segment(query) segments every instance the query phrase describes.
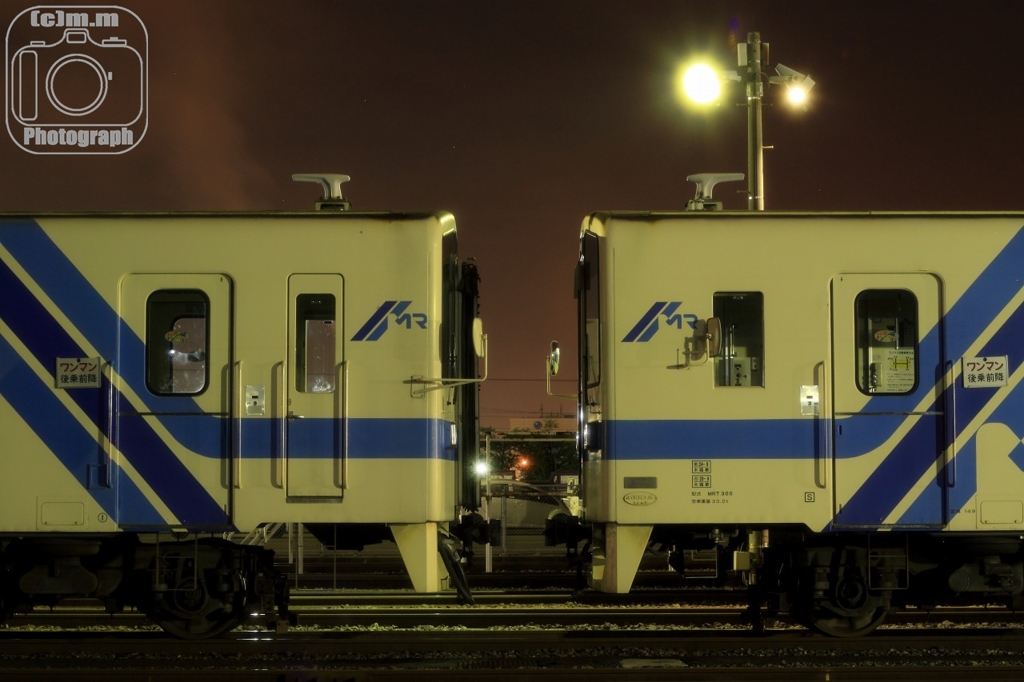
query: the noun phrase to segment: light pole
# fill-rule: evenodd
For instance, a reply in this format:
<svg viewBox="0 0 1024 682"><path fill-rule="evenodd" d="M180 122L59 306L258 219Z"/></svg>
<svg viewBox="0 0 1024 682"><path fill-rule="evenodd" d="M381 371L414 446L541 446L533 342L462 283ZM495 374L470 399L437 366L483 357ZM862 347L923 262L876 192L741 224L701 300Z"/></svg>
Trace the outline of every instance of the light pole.
<svg viewBox="0 0 1024 682"><path fill-rule="evenodd" d="M748 210L764 210L762 119L762 100L766 84L782 84L787 87L790 103L802 105L808 92L815 84L811 77L779 64L776 66L777 76L767 76L763 71L764 65L768 60L768 43L762 43L759 32L750 32L746 43L737 44L738 65L746 68L742 76L733 71L720 73L703 64L696 65L687 70L683 77L683 88L688 98L699 104L709 104L718 98L721 88L720 81L744 81L746 90L748 146L747 153Z"/></svg>
<svg viewBox="0 0 1024 682"><path fill-rule="evenodd" d="M761 53L762 45L759 33L753 32L748 34L748 40L746 44L739 46L738 59L741 67L745 61L747 67L745 80L746 86L748 142L747 158L748 174L748 210L764 210L763 181L763 157L761 100L764 89L761 79ZM744 46L747 50L744 61L742 51Z"/></svg>

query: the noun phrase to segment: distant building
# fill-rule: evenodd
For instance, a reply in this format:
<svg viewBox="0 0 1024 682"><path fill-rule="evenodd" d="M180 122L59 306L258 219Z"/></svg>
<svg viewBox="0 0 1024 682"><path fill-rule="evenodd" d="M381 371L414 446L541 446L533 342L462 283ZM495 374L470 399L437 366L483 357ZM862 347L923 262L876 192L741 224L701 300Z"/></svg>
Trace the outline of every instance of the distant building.
<svg viewBox="0 0 1024 682"><path fill-rule="evenodd" d="M561 470L552 472L553 482L558 485L563 486L572 494L576 494L579 484L579 472L576 470Z"/></svg>
<svg viewBox="0 0 1024 682"><path fill-rule="evenodd" d="M510 431L524 431L534 433L576 433L577 426L575 418L569 417L537 417L533 418L516 418L510 419Z"/></svg>

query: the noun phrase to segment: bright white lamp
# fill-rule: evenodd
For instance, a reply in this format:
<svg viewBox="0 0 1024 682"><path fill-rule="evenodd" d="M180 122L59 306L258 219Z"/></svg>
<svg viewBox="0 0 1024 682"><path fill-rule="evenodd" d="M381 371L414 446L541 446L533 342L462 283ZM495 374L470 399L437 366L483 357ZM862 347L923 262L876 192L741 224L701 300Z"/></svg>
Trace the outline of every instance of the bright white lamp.
<svg viewBox="0 0 1024 682"><path fill-rule="evenodd" d="M787 88L787 96L790 102L795 105L801 105L806 101L809 91L815 86L815 81L808 75L803 74L779 63L775 68L779 76L770 78L770 81L784 84Z"/></svg>
<svg viewBox="0 0 1024 682"><path fill-rule="evenodd" d="M721 90L720 78L717 72L709 66L704 64L698 64L688 68L683 77L683 89L688 98L699 104L707 104L713 102L719 97Z"/></svg>

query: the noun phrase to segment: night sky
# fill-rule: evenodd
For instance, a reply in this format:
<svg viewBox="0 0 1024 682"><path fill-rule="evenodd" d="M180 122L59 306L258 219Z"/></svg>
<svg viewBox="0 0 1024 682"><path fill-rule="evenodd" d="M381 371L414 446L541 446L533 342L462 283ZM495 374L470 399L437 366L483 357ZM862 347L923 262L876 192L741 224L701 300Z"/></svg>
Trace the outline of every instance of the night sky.
<svg viewBox="0 0 1024 682"><path fill-rule="evenodd" d="M482 277L482 310L491 352L490 377L482 391L483 423L505 429L509 417L535 417L542 410L572 413L574 404L545 395L543 363L549 340L560 339L567 350L556 391L572 392L575 338L572 286L579 226L586 213L604 209L683 209L694 188L684 177L701 171L746 172L746 115L741 84L728 87L722 105L703 112L685 108L676 99L673 80L678 64L702 53L735 70L735 44L756 30L770 46L770 60L810 74L817 83L806 112L789 111L777 86L764 99L766 210L1024 210L1019 163L1024 151L1022 49L1024 2L1004 1L713 2L620 0L404 0L120 2L138 15L148 34L148 128L135 147L119 155L35 156L0 134L0 211L311 210L319 189L289 180L294 172L340 172L353 176L345 191L357 210L447 209L456 215L462 255L476 258ZM719 185L714 194L731 210L746 209L745 183ZM6 27L32 3L4 0L0 21ZM8 57L26 42L26 30L7 35ZM128 32L129 45L143 40Z"/></svg>

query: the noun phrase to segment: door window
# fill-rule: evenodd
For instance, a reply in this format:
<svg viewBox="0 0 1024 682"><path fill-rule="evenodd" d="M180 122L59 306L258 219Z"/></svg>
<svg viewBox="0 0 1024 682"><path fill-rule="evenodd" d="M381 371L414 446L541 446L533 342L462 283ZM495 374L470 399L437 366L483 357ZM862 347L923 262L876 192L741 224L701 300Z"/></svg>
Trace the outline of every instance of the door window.
<svg viewBox="0 0 1024 682"><path fill-rule="evenodd" d="M336 300L334 294L299 294L296 299L296 390L308 393L333 393L336 388Z"/></svg>
<svg viewBox="0 0 1024 682"><path fill-rule="evenodd" d="M913 392L917 385L917 360L918 310L917 299L911 291L899 289L867 290L860 293L855 299L855 341L857 386L862 393L899 395Z"/></svg>
<svg viewBox="0 0 1024 682"><path fill-rule="evenodd" d="M147 302L146 375L148 390L157 395L195 395L204 391L208 383L208 318L209 300L204 292L197 290L162 290L151 293Z"/></svg>

